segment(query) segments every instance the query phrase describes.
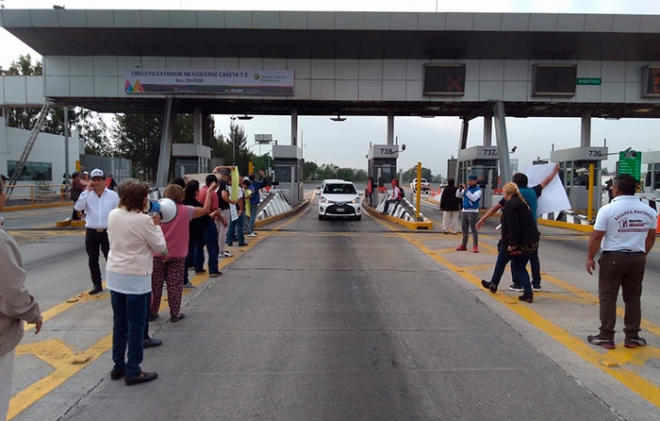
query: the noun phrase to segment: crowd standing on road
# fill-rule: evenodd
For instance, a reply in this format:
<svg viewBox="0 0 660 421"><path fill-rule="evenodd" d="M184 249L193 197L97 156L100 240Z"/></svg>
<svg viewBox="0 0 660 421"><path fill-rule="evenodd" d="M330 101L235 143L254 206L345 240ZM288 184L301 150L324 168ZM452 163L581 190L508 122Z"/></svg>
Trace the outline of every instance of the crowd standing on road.
<svg viewBox="0 0 660 421"><path fill-rule="evenodd" d="M106 188L103 171L95 168L91 173L91 179L86 188L81 194L75 204L74 209L78 211L84 211L86 215L85 227L86 227L85 243L91 277L93 286L89 293L91 295L97 294L103 291L101 271L99 266L100 250L107 262L109 252L108 227L108 214L119 205L119 196L113 191Z"/></svg>
<svg viewBox="0 0 660 421"><path fill-rule="evenodd" d="M14 350L24 335L23 321L36 325L35 334L39 333L42 327L43 320L38 303L25 287L26 273L22 266L22 259L17 242L0 226L0 267L2 271L0 278L0 420L6 419L9 404L12 394L12 382L14 366ZM6 197L4 175L0 180L0 211L4 208Z"/></svg>

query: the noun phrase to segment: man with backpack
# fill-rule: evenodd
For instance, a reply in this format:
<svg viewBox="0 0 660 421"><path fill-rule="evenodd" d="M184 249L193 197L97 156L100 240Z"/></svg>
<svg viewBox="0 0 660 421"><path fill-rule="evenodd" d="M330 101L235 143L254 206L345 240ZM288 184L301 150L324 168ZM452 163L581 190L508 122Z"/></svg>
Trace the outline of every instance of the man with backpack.
<svg viewBox="0 0 660 421"><path fill-rule="evenodd" d="M384 208L382 214L388 214L389 203L399 203L404 197L403 188L399 187L399 183L397 179L392 179L392 187L393 187L391 195L389 199L385 201Z"/></svg>

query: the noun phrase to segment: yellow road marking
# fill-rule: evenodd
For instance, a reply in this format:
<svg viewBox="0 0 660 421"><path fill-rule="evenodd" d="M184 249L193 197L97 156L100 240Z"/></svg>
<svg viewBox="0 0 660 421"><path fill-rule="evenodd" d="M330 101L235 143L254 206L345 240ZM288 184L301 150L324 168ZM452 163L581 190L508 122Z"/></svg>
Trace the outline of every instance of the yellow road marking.
<svg viewBox="0 0 660 421"><path fill-rule="evenodd" d="M50 359L49 365L52 362L55 368L53 372L21 391L11 399L8 412L8 420L11 420L34 403L52 391L81 370L87 365L95 360L112 347L112 334L110 334L80 354L71 354L70 347L66 356L60 359ZM51 344L61 349L66 347L61 344ZM76 363L76 361L86 361L83 363Z"/></svg>
<svg viewBox="0 0 660 421"><path fill-rule="evenodd" d="M569 332L544 317L527 305L519 305L503 294L488 294L491 298L505 305L528 322L551 337L582 358L609 375L660 409L660 387L638 374L628 369L619 367L614 364L609 364L608 359L616 359L623 355L628 355L625 351L601 353L582 339L577 338ZM464 279L477 287L482 288L480 280L472 273L460 271L460 267L452 263L441 255L435 254L432 250L412 236L405 233L398 233L398 236L419 248L424 253L446 268L458 274ZM382 225L391 230L390 226L378 221ZM647 351L654 355L660 355L653 351ZM647 355L643 355L638 359L643 360ZM484 289L484 294L488 293ZM655 350L656 348L648 347Z"/></svg>
<svg viewBox="0 0 660 421"><path fill-rule="evenodd" d="M45 322L53 318L67 310L81 303L89 301L96 301L109 299L111 295L106 294L90 296L88 293L84 292L70 298L66 301L47 310L42 313L43 322ZM25 331L33 329L36 325L25 325ZM101 285L105 288L105 282Z"/></svg>

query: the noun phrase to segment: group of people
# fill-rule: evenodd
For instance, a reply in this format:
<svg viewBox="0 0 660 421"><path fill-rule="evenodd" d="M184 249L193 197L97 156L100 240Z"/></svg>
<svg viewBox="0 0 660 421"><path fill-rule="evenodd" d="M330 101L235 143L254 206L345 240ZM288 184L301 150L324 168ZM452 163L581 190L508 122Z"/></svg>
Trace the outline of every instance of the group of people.
<svg viewBox="0 0 660 421"><path fill-rule="evenodd" d="M657 212L635 196L637 181L631 175L622 174L612 180L612 202L599 209L589 243L585 269L591 275L596 268L595 255L601 251L598 287L601 325L598 334L586 336L589 343L609 349L615 349L614 341L618 293L621 289L625 305L624 326L624 348L636 348L646 345L646 340L640 336L642 282L644 277L646 258L655 243L657 224ZM456 250L467 250L468 228L472 230L474 238L474 253L478 252L478 231L488 218L501 209L501 238L498 244L498 253L491 280L481 280L481 285L492 293L497 293L506 265L510 262L513 282L509 289L522 292L518 299L532 304L535 291L541 291L541 275L538 251L540 236L537 224L537 202L543 190L555 177L560 167L556 164L553 171L538 185L529 188L527 175L516 172L512 181L503 185L503 199L494 205L478 220L481 192L476 183L476 177L470 175L467 186L454 187L454 180L449 180L443 194L440 207L443 211L443 229L445 220L456 218L451 213L459 211L454 197L462 199L462 214L463 242ZM530 262L532 275L531 280L526 268Z"/></svg>
<svg viewBox="0 0 660 421"><path fill-rule="evenodd" d="M186 317L181 311L183 288L195 288L189 281L188 268L194 268L196 274L204 274L205 246L208 256L209 277L220 276L218 258L233 256L225 247L232 246L236 236L239 246L247 246L244 234L250 237L257 236L254 227L260 200L259 192L268 181L256 181L254 176L233 180L229 172L235 168L220 166L205 178L205 186L200 187L197 180L174 179L164 190L163 197L172 201L176 210L172 219L163 222L159 213L149 216L148 184L134 179L125 180L119 186L120 196L108 187L102 170L94 169L86 189L79 196L74 206L75 211L85 211L86 229L85 242L93 287L88 293L92 296L103 291L99 259L102 252L106 260L106 284L111 293L113 313L113 356L114 366L110 376L114 381L124 377L126 385L132 385L157 379L157 373L143 372L140 367L143 358L142 349L161 345L162 341L149 337L148 323L158 318L163 288L166 284L171 322L175 324ZM234 195L229 194L234 181L238 186Z"/></svg>

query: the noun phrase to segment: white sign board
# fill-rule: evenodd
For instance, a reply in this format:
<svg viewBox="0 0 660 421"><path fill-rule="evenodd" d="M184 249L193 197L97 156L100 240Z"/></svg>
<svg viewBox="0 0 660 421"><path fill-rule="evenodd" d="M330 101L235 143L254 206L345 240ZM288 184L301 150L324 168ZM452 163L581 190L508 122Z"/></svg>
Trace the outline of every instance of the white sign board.
<svg viewBox="0 0 660 421"><path fill-rule="evenodd" d="M550 183L543 189L542 194L539 198L537 204L537 215L541 215L547 213L564 211L571 208L570 202L563 185L560 180L557 173ZM525 167L524 172L528 178L528 186L532 187L540 183L554 171L555 165L553 162L548 164L534 165Z"/></svg>
<svg viewBox="0 0 660 421"><path fill-rule="evenodd" d="M399 150L399 145L372 145L368 155L368 159L379 158L398 158Z"/></svg>
<svg viewBox="0 0 660 421"><path fill-rule="evenodd" d="M242 95L294 95L294 70L260 70L238 69L180 69L158 68L134 68L124 70L125 80L125 92L132 95L147 94L170 94L174 93L187 94Z"/></svg>

